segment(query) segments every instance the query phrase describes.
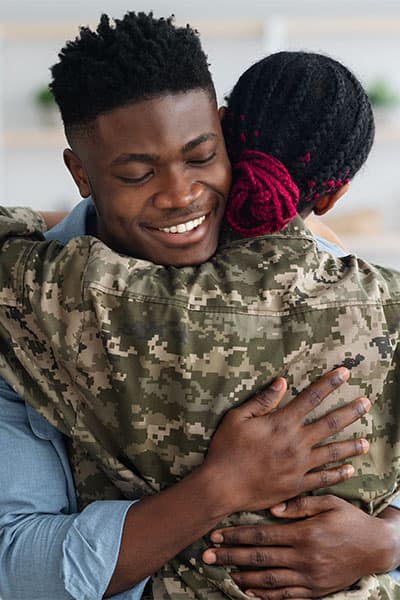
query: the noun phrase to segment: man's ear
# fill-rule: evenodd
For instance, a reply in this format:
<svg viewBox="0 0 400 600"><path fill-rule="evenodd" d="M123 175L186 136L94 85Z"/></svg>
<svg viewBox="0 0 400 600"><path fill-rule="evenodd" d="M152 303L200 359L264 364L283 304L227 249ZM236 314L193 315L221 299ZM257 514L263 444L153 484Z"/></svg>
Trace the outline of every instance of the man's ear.
<svg viewBox="0 0 400 600"><path fill-rule="evenodd" d="M218 110L221 123L224 117L226 112L226 107L224 106L220 106Z"/></svg>
<svg viewBox="0 0 400 600"><path fill-rule="evenodd" d="M315 204L313 208L314 214L321 216L323 215L333 208L337 201L346 193L349 188L349 184L347 183L334 192L326 194L319 199Z"/></svg>
<svg viewBox="0 0 400 600"><path fill-rule="evenodd" d="M88 198L91 194L90 186L84 166L82 162L76 154L70 149L65 149L63 154L64 162L67 168L70 172L79 190L80 194L83 198Z"/></svg>

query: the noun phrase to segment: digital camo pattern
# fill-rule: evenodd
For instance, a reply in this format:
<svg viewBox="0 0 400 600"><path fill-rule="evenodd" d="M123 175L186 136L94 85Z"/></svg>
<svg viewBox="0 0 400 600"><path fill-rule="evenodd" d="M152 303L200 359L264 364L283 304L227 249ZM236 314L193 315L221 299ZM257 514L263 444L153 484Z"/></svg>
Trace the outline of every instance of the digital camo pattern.
<svg viewBox="0 0 400 600"><path fill-rule="evenodd" d="M371 266L350 256L339 260L319 251L298 217L283 232L258 238L227 242L210 262L196 268L163 268L142 260L118 256L92 237L74 239L65 248L55 242L44 242L29 228L3 217L0 221L0 238L3 242L0 266L0 335L4 351L0 359L0 373L36 409L72 439L77 488L82 504L105 497L138 497L155 492L177 481L202 461L210 439L222 415L279 375L287 377L289 385L286 402L325 371L343 363L352 370L351 381L333 394L309 416L313 418L360 395L367 395L374 404L369 414L337 436L340 440L353 435L369 437L370 454L352 460L357 472L352 479L322 493L332 492L376 515L398 492L400 449L399 379L400 273ZM152 598L246 598L223 567L204 566L199 557L207 542L200 539L162 569L153 579ZM352 590L331 595L338 600L370 600L400 597L400 586L388 576L372 576L361 580ZM235 513L223 525L272 522L267 513Z"/></svg>
<svg viewBox="0 0 400 600"><path fill-rule="evenodd" d="M35 211L28 207L1 207L1 215L17 221L23 222L30 230L35 230L45 233L47 230L47 226L45 221L41 214Z"/></svg>

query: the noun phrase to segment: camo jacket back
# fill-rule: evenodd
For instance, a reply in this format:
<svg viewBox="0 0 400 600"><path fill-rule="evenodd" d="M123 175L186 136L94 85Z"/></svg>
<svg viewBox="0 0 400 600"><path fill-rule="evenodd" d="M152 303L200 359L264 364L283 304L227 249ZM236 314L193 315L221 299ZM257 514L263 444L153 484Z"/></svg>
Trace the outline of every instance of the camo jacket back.
<svg viewBox="0 0 400 600"><path fill-rule="evenodd" d="M0 219L0 238L3 242L0 266L0 335L3 353L0 359L0 373L20 395L73 441L76 483L81 504L104 497L106 488L116 497L138 497L158 491L182 478L202 461L213 433L225 411L245 400L279 374L288 379L287 402L318 376L340 364L351 368L350 383L336 391L310 415L310 420L360 395L367 395L374 404L369 414L337 436L341 440L353 435L369 438L370 454L352 459L357 473L352 479L319 493L333 492L375 515L398 493L400 457L399 379L400 273L372 266L351 256L339 260L318 251L312 237L298 217L280 233L246 240L227 240L213 259L197 268L162 268L146 261L118 256L93 237L77 238L64 247L55 242L42 242L32 228L4 217ZM205 566L200 559L205 541L200 539L162 569L153 579L151 598L246 598L224 568ZM338 599L400 598L400 588L388 575L365 577L351 590L331 595ZM266 512L233 514L222 525L273 522Z"/></svg>

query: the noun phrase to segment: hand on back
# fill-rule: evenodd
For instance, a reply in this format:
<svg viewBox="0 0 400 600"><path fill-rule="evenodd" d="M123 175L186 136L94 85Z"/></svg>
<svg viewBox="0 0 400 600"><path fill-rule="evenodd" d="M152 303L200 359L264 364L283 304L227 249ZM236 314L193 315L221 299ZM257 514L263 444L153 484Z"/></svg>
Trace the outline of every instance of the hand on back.
<svg viewBox="0 0 400 600"><path fill-rule="evenodd" d="M368 452L368 442L363 438L317 446L322 442L358 419L370 409L370 401L366 398L359 398L345 406L334 410L310 424L305 425L304 421L310 411L321 403L324 398L348 379L350 373L344 368L339 368L325 375L300 393L294 400L282 408L278 406L286 391L286 381L280 378L267 388L237 408L230 410L224 417L213 437L203 467L214 470L214 478L221 491L221 499L227 513L243 510L258 510L270 507L304 492L333 485L350 477L354 471L350 464L327 468L322 466Z"/></svg>

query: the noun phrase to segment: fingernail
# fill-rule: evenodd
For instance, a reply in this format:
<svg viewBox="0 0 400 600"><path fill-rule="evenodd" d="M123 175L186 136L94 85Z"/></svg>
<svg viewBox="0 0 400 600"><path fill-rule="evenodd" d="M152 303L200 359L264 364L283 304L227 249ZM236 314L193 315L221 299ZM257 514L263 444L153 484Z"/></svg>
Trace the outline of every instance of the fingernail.
<svg viewBox="0 0 400 600"><path fill-rule="evenodd" d="M224 540L223 535L219 532L212 532L210 536L211 541L215 543L223 543Z"/></svg>
<svg viewBox="0 0 400 600"><path fill-rule="evenodd" d="M250 591L246 591L245 594L250 597L254 599L255 600L261 600L261 598L257 597L254 593Z"/></svg>
<svg viewBox="0 0 400 600"><path fill-rule="evenodd" d="M363 397L362 400L362 404L366 412L367 411L371 408L372 405L370 401L367 397Z"/></svg>
<svg viewBox="0 0 400 600"><path fill-rule="evenodd" d="M345 382L348 378L350 374L349 370L345 367L340 367L340 368L336 370L334 375L332 379L332 383L335 385L339 385L341 383Z"/></svg>
<svg viewBox="0 0 400 600"><path fill-rule="evenodd" d="M279 378L275 380L270 384L271 389L275 390L273 391L278 391L282 390L284 385L284 380L281 378Z"/></svg>
<svg viewBox="0 0 400 600"><path fill-rule="evenodd" d="M281 503L279 504L274 506L273 509L274 513L281 513L286 511L287 505L286 503Z"/></svg>
<svg viewBox="0 0 400 600"><path fill-rule="evenodd" d="M355 472L355 470L353 466L351 465L344 465L343 469L345 470L345 475L350 476L348 477L352 476Z"/></svg>
<svg viewBox="0 0 400 600"><path fill-rule="evenodd" d="M203 554L202 560L207 564L213 564L216 562L217 558L215 553L211 550L206 550Z"/></svg>

